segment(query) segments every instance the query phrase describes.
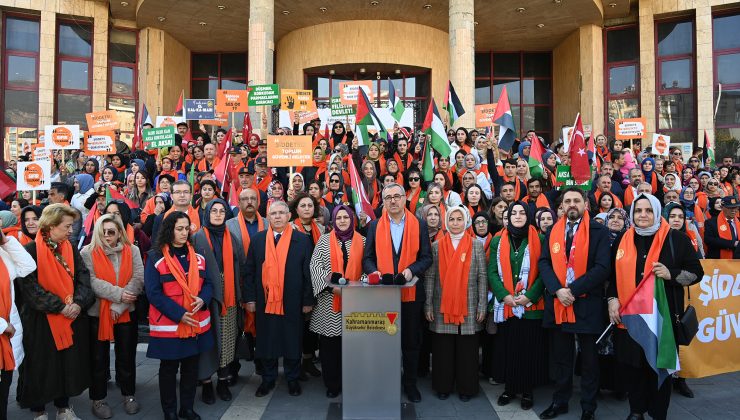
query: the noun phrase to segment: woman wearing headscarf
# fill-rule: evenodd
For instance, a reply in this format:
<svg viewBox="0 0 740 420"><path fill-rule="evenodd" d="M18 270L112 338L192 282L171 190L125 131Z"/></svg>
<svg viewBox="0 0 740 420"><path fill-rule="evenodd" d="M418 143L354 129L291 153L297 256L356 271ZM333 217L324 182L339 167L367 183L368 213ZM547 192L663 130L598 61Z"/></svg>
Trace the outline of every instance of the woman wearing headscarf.
<svg viewBox="0 0 740 420"><path fill-rule="evenodd" d="M456 389L462 402L466 402L478 392L478 333L482 328L481 322L485 319L487 302L486 261L483 245L466 233L470 220L470 216L464 207L454 207L447 210L445 225L448 233L437 242L432 244L433 265L426 272L425 285L426 299L424 303L425 318L429 323L429 329L435 334L432 340L432 386L440 399L447 399L452 391Z"/></svg>
<svg viewBox="0 0 740 420"><path fill-rule="evenodd" d="M68 239L78 213L70 207L63 204L52 204L44 208L39 223L39 231L34 241L26 245L26 249L37 264L37 270L15 282L23 298L21 317L24 331L23 340L25 359L19 370L17 398L22 407L29 408L37 417L46 415L45 405L52 400L57 410L57 418L76 419L68 398L81 394L90 384L90 361L89 320L86 311L94 302L95 298L91 288L89 272L76 248Z"/></svg>
<svg viewBox="0 0 740 420"><path fill-rule="evenodd" d="M486 260L488 260L490 252L490 247L493 236L490 232L490 217L487 212L479 211L474 214L471 220L471 226L474 238L483 245L484 251L486 254Z"/></svg>
<svg viewBox="0 0 740 420"><path fill-rule="evenodd" d="M328 178L328 185L327 192L323 198L323 205L332 213L335 206L342 204L346 205L350 205L349 197L345 189L344 180L340 173L331 173Z"/></svg>
<svg viewBox="0 0 740 420"><path fill-rule="evenodd" d="M97 299L87 312L90 317L90 339L92 343L92 381L89 391L93 413L96 417L106 419L113 416L112 410L106 402L108 377L110 373L110 342L115 341L116 371L116 381L120 387L124 402L124 411L130 415L136 414L140 407L134 396L135 392L136 362L136 348L138 340L138 329L136 303L138 296L143 292L144 270L140 250L130 242L124 227L119 218L112 214L106 214L98 219L93 230L91 242L80 251L83 260L90 273L91 285Z"/></svg>
<svg viewBox="0 0 740 420"><path fill-rule="evenodd" d="M305 180L318 180L324 182L326 177L327 166L326 153L321 147L317 146L313 149L312 158L313 158L311 166L307 166L297 169L301 174Z"/></svg>
<svg viewBox="0 0 740 420"><path fill-rule="evenodd" d="M666 375L659 377L648 362L643 349L628 333L628 328L637 328L632 324L623 325L619 310L631 299L640 283L644 281L654 281L656 296L664 295L670 319L679 319L684 313L684 287L698 282L703 276L704 272L696 253L688 237L683 233L670 228L669 224L661 217L661 205L657 198L648 194L640 194L635 200L630 210L630 218L635 225L616 239L612 248L612 258L614 262L607 291L610 322L618 325L614 333L616 358L620 364L620 371L626 375L631 418L642 418L646 411L653 419L666 419L671 393L671 384ZM663 331L671 342L674 335L673 330Z"/></svg>
<svg viewBox="0 0 740 420"><path fill-rule="evenodd" d="M671 190L678 191L676 192L680 193L682 188L677 173L670 172L665 174L664 179L664 184L663 191L664 193Z"/></svg>
<svg viewBox="0 0 740 420"><path fill-rule="evenodd" d="M291 175L288 183L287 200L290 201L295 198L295 196L299 193L306 191L305 182L303 176L299 173L296 172Z"/></svg>
<svg viewBox="0 0 740 420"><path fill-rule="evenodd" d="M540 233L544 235L548 233L556 221L557 220L557 216L551 208L547 207L539 207L536 212L535 221L536 227Z"/></svg>
<svg viewBox="0 0 740 420"><path fill-rule="evenodd" d="M339 144L343 144L350 145L354 138L354 134L346 130L343 123L340 121L335 121L332 126L332 132L331 132L329 145L332 150Z"/></svg>
<svg viewBox="0 0 740 420"><path fill-rule="evenodd" d="M207 404L215 403L214 393L211 378L215 371L218 379L216 393L221 400L229 401L233 398L228 386L233 374L233 370L238 362L235 356L237 337L240 331L239 325L242 321L240 314L240 285L243 281L244 273L240 268L244 266L246 257L240 240L226 229L226 222L232 214L229 205L223 200L218 198L211 201L206 208L203 223L203 228L194 235L194 242L197 253L205 257L208 277L213 279L213 297L209 305L210 309L215 346L211 351L201 354L199 364L199 376L202 386L201 400Z"/></svg>
<svg viewBox="0 0 740 420"><path fill-rule="evenodd" d="M355 220L354 210L344 205L337 205L332 215L332 231L321 236L316 245L311 260L311 275L313 290L317 303L311 314L310 331L318 335L322 373L328 399L338 397L342 387L342 359L341 336L342 331L341 292L337 285L340 278L354 282L359 281L362 276L362 262L365 238L354 230Z"/></svg>
<svg viewBox="0 0 740 420"><path fill-rule="evenodd" d="M152 213L146 216L145 220L141 220L143 224L142 229L146 235L150 237L153 241L157 238L152 238L152 233L154 221L158 215L166 213L172 207L173 203L170 193L164 193L156 194L152 199L153 206Z"/></svg>
<svg viewBox="0 0 740 420"><path fill-rule="evenodd" d="M0 213L0 227L4 235L8 236L17 237L20 229L16 215L12 212L8 210L2 210Z"/></svg>
<svg viewBox="0 0 740 420"><path fill-rule="evenodd" d="M20 243L24 246L29 243L35 240L36 235L38 231L38 222L42 212L41 208L37 206L27 206L22 209L20 215L21 232L19 232L18 238Z"/></svg>
<svg viewBox="0 0 740 420"><path fill-rule="evenodd" d="M631 225L627 212L621 208L613 208L607 213L606 224L609 231L610 241L612 245L616 237L624 233Z"/></svg>
<svg viewBox="0 0 740 420"><path fill-rule="evenodd" d="M83 221L89 211L85 206L86 200L95 192L93 187L95 183L93 177L87 174L78 174L73 177L73 184L75 188L75 192L70 201L70 205L76 209L79 210L82 215Z"/></svg>
<svg viewBox="0 0 740 420"><path fill-rule="evenodd" d="M541 253L543 237L531 223L531 216L527 204L517 200L508 207L508 224L500 236L494 238L491 244L491 258L488 265L488 279L495 297L492 316L499 327L500 340L496 342L505 348L499 353L503 357L505 390L499 397L497 402L500 407L506 405L521 392L521 409L528 410L533 406L533 388L546 382L548 371L546 361L546 344L544 331L541 325L544 303L543 297L544 285L540 277L537 262Z"/></svg>
<svg viewBox="0 0 740 420"><path fill-rule="evenodd" d="M692 186L685 186L682 190L679 196L679 199L685 210L687 218L687 222L691 222L689 224L695 227L701 238L704 234L704 225L706 218L697 200L697 192Z"/></svg>
<svg viewBox="0 0 740 420"><path fill-rule="evenodd" d="M420 220L424 220L427 224L427 229L429 234L430 242L434 243L443 237L445 233L445 231L442 225L443 222L441 214L440 207L429 203L423 206L419 211L419 215L417 216Z"/></svg>
<svg viewBox="0 0 740 420"><path fill-rule="evenodd" d="M663 210L662 215L672 229L678 230L686 234L689 238L700 259L704 258L703 242L701 236L696 228L689 220L688 213L685 207L680 204L671 202L666 205Z"/></svg>
<svg viewBox="0 0 740 420"><path fill-rule="evenodd" d="M127 159L121 154L114 154L110 155L111 167L114 171L114 181L124 182L126 178L127 164Z"/></svg>
<svg viewBox="0 0 740 420"><path fill-rule="evenodd" d="M652 192L654 194L658 192L661 185L661 183L658 177L657 173L654 172L655 168L655 160L652 158L645 158L641 163L641 168L645 182L651 184Z"/></svg>
<svg viewBox="0 0 740 420"><path fill-rule="evenodd" d="M99 181L101 176L99 169L99 165L100 165L98 160L93 158L88 158L84 165L81 173L91 175L95 182Z"/></svg>
<svg viewBox="0 0 740 420"><path fill-rule="evenodd" d="M419 169L412 167L406 171L405 175L406 203L407 208L413 215L424 203L427 192L422 187L422 177Z"/></svg>

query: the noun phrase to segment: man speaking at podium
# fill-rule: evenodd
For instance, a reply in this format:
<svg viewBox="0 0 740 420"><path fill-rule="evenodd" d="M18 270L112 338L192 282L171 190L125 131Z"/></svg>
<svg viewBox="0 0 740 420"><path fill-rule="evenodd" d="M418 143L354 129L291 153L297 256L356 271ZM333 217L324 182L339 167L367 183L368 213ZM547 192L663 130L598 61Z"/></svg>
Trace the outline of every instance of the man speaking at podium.
<svg viewBox="0 0 740 420"><path fill-rule="evenodd" d="M401 289L402 302L401 307L402 356L403 366L402 384L404 393L411 402L421 402L421 395L416 385L419 354L421 339L421 320L425 295L423 282L423 274L432 264L431 246L425 222L417 219L414 214L406 209L406 196L404 188L394 182L383 189L382 196L384 211L382 216L369 224L363 261L363 269L366 274L375 273L387 279L392 277L395 285L410 281L415 277L419 278L417 284L413 287Z"/></svg>

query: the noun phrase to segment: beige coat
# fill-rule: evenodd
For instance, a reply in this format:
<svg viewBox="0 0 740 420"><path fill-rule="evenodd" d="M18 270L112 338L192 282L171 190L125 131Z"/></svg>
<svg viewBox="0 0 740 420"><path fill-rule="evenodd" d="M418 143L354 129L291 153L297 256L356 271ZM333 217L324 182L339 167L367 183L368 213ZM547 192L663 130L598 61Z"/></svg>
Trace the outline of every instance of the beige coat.
<svg viewBox="0 0 740 420"><path fill-rule="evenodd" d="M96 297L96 301L88 310L88 315L96 317L99 317L100 307L100 298L112 301L111 309L120 315L126 310L135 311L135 304L126 304L121 301L121 297L124 290L130 293L138 296L142 293L144 282L144 268L139 249L135 245L131 245L132 251L132 260L133 266L132 277L126 287L119 287L97 277L95 273L95 268L92 262L92 249L90 245L86 245L80 252L84 262L90 273L91 285L93 291ZM121 258L121 245L105 251L112 263L115 271L118 277Z"/></svg>

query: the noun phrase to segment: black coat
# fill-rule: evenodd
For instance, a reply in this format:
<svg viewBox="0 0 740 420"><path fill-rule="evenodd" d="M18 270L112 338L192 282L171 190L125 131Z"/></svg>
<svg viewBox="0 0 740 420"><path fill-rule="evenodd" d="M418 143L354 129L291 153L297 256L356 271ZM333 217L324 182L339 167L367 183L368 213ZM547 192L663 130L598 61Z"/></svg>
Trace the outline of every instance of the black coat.
<svg viewBox="0 0 740 420"><path fill-rule="evenodd" d="M554 302L556 291L562 287L553 269L550 252L549 241L552 230L547 234L538 264L540 275L545 285L544 303L543 326L549 328L561 328L562 332L576 333L600 334L605 326L603 317L604 305L604 284L611 269L610 250L610 240L607 228L591 218L587 268L586 273L574 281L570 286L571 291L576 299L573 305L576 321L575 323L556 324L554 314Z"/></svg>
<svg viewBox="0 0 740 420"><path fill-rule="evenodd" d="M283 302L284 315L265 314L266 300L262 279L262 266L265 259L265 250L267 230L256 233L251 239L245 269L245 286L243 290L243 302L256 302L256 329L257 335L256 358L279 358L300 359L302 350L302 338L304 322L303 306L311 306L315 305L310 272L310 261L312 256L313 246L310 236L297 231L293 231L286 261Z"/></svg>
<svg viewBox="0 0 740 420"><path fill-rule="evenodd" d="M726 249L733 250L734 258L740 258L738 249L733 241L721 238L719 235L717 217L707 220L705 223L704 241L707 247L707 253L706 258L711 259L720 259L720 250ZM736 224L735 229L740 228Z"/></svg>
<svg viewBox="0 0 740 420"><path fill-rule="evenodd" d="M424 274L431 265L433 261L428 231L425 221L419 220L419 237L420 244L415 261L408 267L414 276L418 278L416 285L416 293L415 302L421 302L425 301ZM363 271L368 274L378 271L377 265L376 244L376 234L378 219L376 219L367 226L367 232L363 262ZM400 257L400 253L393 252L394 267L396 272L398 271L398 264ZM402 242L399 251L404 246Z"/></svg>
<svg viewBox="0 0 740 420"><path fill-rule="evenodd" d="M60 313L66 304L57 296L40 286L36 271L25 277L16 279L16 285L23 303L19 307L23 330L23 345L25 353L24 362L19 366L18 393L18 400L23 407L45 404L57 398L77 396L90 386L91 365L89 319L86 311L96 300L91 288L89 272L76 247L73 244L75 274L74 279L74 300L82 309L79 316L72 322L73 338L73 345L65 350L57 351L47 318L46 313ZM34 260L37 260L36 243L32 242L24 246Z"/></svg>

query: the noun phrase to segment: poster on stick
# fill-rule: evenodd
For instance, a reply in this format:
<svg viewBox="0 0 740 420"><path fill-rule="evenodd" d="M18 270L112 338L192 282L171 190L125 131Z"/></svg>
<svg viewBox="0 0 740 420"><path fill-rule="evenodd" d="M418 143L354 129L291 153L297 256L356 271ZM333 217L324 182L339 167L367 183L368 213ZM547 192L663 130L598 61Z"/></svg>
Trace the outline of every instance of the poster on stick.
<svg viewBox="0 0 740 420"><path fill-rule="evenodd" d="M497 103L493 103L491 104L483 104L475 106L475 116L476 128L483 128L493 126L497 126L497 124L493 123L492 118L495 113Z"/></svg>
<svg viewBox="0 0 740 420"><path fill-rule="evenodd" d="M45 147L49 150L71 150L80 149L80 134L79 125L46 125L44 131Z"/></svg>
<svg viewBox="0 0 740 420"><path fill-rule="evenodd" d="M637 138L641 139L645 138L646 132L646 118L641 117L639 118L635 118L615 119L615 139L622 140L636 139Z"/></svg>
<svg viewBox="0 0 740 420"><path fill-rule="evenodd" d="M312 140L311 136L296 136L290 135L286 136L268 135L267 148L267 162L270 167L294 167L312 165Z"/></svg>
<svg viewBox="0 0 740 420"><path fill-rule="evenodd" d="M95 133L120 129L120 123L118 119L117 111L113 110L107 110L98 112L86 113L85 116L87 123L88 131Z"/></svg>
<svg viewBox="0 0 740 420"><path fill-rule="evenodd" d="M216 111L223 112L248 112L248 90L226 90L220 89L217 90L216 103Z"/></svg>
<svg viewBox="0 0 740 420"><path fill-rule="evenodd" d="M164 127L158 127L149 129L145 129L142 131L144 144L146 150L170 147L175 146L175 137L176 129L172 126L168 126Z"/></svg>
<svg viewBox="0 0 740 420"><path fill-rule="evenodd" d="M280 104L280 90L278 84L268 84L266 85L255 85L250 87L251 89L248 96L248 106L268 106Z"/></svg>
<svg viewBox="0 0 740 420"><path fill-rule="evenodd" d="M662 134L655 133L653 134L652 149L653 153L665 156L668 156L669 151L670 147L670 136Z"/></svg>
<svg viewBox="0 0 740 420"><path fill-rule="evenodd" d="M20 191L49 190L51 185L51 163L48 159L47 161L17 162L17 190Z"/></svg>
<svg viewBox="0 0 740 420"><path fill-rule="evenodd" d="M176 127L177 123L186 122L185 117L181 116L156 116L156 122L155 127L165 127L169 126Z"/></svg>
<svg viewBox="0 0 740 420"><path fill-rule="evenodd" d="M87 156L95 155L107 155L116 153L115 136L115 132L109 131L110 132L94 133L86 132L84 138L84 151Z"/></svg>
<svg viewBox="0 0 740 420"><path fill-rule="evenodd" d="M185 115L187 120L213 119L215 112L215 99L185 99Z"/></svg>
<svg viewBox="0 0 740 420"><path fill-rule="evenodd" d="M228 113L222 112L215 112L213 119L203 119L199 120L199 123L204 125L223 126L228 125L228 117L229 119Z"/></svg>
<svg viewBox="0 0 740 420"><path fill-rule="evenodd" d="M46 161L50 161L51 157L51 152L45 148L43 143L33 145L32 150L32 160L38 162Z"/></svg>
<svg viewBox="0 0 740 420"><path fill-rule="evenodd" d="M313 90L284 89L280 89L281 103L281 110L294 111L310 111L315 108L315 104L313 101Z"/></svg>
<svg viewBox="0 0 740 420"><path fill-rule="evenodd" d="M339 83L340 101L342 105L356 105L358 98L360 88L364 90L370 102L374 100L372 87L374 82L370 80L364 81L355 81L341 82Z"/></svg>

